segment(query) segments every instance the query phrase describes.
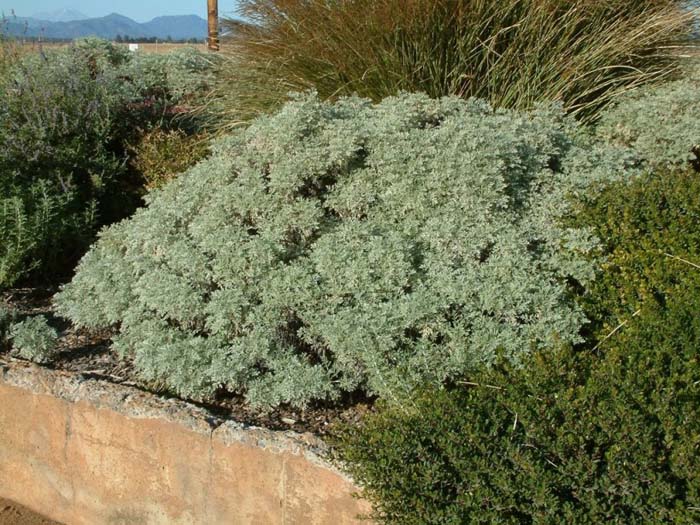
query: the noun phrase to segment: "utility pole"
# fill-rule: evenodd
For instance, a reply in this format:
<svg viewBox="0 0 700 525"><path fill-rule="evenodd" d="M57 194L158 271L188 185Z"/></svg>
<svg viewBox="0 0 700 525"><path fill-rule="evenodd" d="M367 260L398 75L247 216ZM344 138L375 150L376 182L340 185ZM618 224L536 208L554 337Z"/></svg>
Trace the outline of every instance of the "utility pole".
<svg viewBox="0 0 700 525"><path fill-rule="evenodd" d="M219 35L218 6L218 0L208 0L208 49L211 51L220 51Z"/></svg>

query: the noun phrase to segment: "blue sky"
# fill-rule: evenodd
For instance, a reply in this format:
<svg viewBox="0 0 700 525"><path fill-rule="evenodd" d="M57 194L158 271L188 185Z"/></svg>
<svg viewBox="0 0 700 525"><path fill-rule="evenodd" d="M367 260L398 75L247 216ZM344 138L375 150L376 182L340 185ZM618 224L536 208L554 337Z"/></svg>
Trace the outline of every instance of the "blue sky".
<svg viewBox="0 0 700 525"><path fill-rule="evenodd" d="M8 15L13 8L18 16L30 16L38 12L52 12L63 8L74 9L90 17L99 17L114 12L122 14L140 22L147 21L157 16L166 15L177 15L196 14L206 19L207 7L207 0L121 0L117 1L99 0L0 0L0 11ZM231 14L235 8L235 0L219 0L219 9L221 14Z"/></svg>

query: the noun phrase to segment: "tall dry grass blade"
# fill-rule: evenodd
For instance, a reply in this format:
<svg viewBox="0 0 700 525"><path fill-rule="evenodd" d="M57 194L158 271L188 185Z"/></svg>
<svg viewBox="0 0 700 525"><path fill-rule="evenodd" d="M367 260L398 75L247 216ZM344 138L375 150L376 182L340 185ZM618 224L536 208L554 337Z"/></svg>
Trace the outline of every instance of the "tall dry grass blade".
<svg viewBox="0 0 700 525"><path fill-rule="evenodd" d="M355 94L377 100L404 91L422 91L434 97L449 95L484 97L494 105L525 109L543 100L557 100L582 119L594 119L597 112L623 93L642 84L658 81L676 73L681 58L669 48L687 43L691 37L693 16L679 0L390 0L240 0L239 15L246 21L234 20L223 22L229 32L223 45L228 59L222 71L219 92L225 99L225 120L236 125L282 105L290 91L316 90L323 99Z"/></svg>

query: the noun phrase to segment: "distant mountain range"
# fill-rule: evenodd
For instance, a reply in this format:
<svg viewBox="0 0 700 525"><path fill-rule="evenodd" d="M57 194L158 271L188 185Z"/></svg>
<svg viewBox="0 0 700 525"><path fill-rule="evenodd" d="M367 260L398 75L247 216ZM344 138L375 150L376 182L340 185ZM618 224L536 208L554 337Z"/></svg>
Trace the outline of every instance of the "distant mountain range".
<svg viewBox="0 0 700 525"><path fill-rule="evenodd" d="M89 36L95 36L111 40L115 39L118 35L134 38L149 38L181 40L207 38L207 21L197 15L173 16L162 16L145 23L140 23L120 14L113 13L104 17L94 18L86 18L78 12L67 10L63 10L53 13L41 14L53 20L35 17L7 17L3 24L0 19L0 31L13 36L40 37L48 39L71 39Z"/></svg>

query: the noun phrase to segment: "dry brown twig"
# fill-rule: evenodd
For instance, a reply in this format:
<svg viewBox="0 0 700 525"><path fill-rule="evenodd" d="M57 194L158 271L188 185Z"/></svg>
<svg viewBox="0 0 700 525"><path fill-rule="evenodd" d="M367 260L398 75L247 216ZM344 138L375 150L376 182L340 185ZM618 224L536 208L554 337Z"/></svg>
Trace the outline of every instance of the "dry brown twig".
<svg viewBox="0 0 700 525"><path fill-rule="evenodd" d="M700 269L700 265L697 264L682 258L668 253L664 253L664 255L672 259L675 259L697 269Z"/></svg>
<svg viewBox="0 0 700 525"><path fill-rule="evenodd" d="M599 341L592 350L595 351L606 341L610 338L621 329L633 318L637 316L641 313L641 308L634 312L630 318L622 322L609 333L600 341Z"/></svg>

